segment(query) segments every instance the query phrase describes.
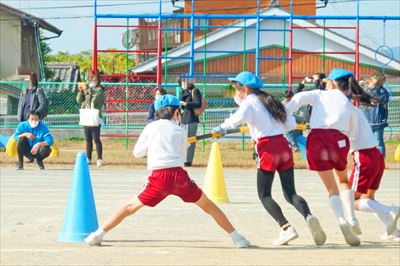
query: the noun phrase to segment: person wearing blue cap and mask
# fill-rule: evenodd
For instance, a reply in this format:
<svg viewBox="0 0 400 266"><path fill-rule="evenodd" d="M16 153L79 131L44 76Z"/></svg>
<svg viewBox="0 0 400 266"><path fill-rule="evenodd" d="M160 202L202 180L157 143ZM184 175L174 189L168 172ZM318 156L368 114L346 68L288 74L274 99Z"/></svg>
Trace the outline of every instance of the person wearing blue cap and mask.
<svg viewBox="0 0 400 266"><path fill-rule="evenodd" d="M252 73L246 71L238 74L235 78L231 79L232 86L236 89L234 97L234 101L239 105L239 109L228 119L213 131L224 135L226 129L236 127L245 123L248 125L252 139L256 142L256 152L258 156L257 186L259 198L264 207L280 226L282 230L279 236L273 243L276 245L285 245L298 237L296 230L290 224L284 216L280 207L272 197L271 191L275 173L278 170L284 195L287 201L295 207L303 216L306 220L311 231L314 241L317 245L321 245L325 242L326 236L321 227L317 218L311 214L309 207L306 201L300 196L296 192L294 180L294 166L292 150L288 141L283 134L286 132L295 128L296 124L294 117L288 114L283 104L273 96L261 90L263 83L261 79Z"/></svg>
<svg viewBox="0 0 400 266"><path fill-rule="evenodd" d="M89 245L100 245L105 234L120 223L125 218L135 213L144 206L154 207L168 196L173 195L180 197L185 202L194 203L214 218L220 227L230 234L236 248L245 248L251 246L250 242L237 231L235 229L225 215L202 191L188 175L188 174L183 168L186 155L186 150L189 146L186 133L184 129L177 124L180 122L180 102L178 98L174 96L166 94L159 97L154 103L156 120L145 127L140 135L133 152L133 155L138 158L147 156L148 168L152 172L145 187L137 195L114 214L96 231L89 235L85 240Z"/></svg>
<svg viewBox="0 0 400 266"><path fill-rule="evenodd" d="M354 246L360 245L360 240L355 233L361 233L358 221L355 216L354 205L354 193L350 188L346 169L347 163L347 156L350 148L348 136L353 124L352 117L355 108L349 99L351 99L359 103L368 105L373 104L374 98L368 95L358 84L353 73L344 69L336 68L330 72L328 79L333 81L331 86L327 87L327 91L319 90L297 93L285 107L292 113L296 112L301 106L309 104L314 108L310 119L310 126L311 130L307 140L307 153L308 169L317 171L328 191L330 204L339 222L341 230L347 244ZM334 177L333 168L339 179L341 191L339 198L339 191ZM348 220L346 220L343 209L343 205L347 213Z"/></svg>

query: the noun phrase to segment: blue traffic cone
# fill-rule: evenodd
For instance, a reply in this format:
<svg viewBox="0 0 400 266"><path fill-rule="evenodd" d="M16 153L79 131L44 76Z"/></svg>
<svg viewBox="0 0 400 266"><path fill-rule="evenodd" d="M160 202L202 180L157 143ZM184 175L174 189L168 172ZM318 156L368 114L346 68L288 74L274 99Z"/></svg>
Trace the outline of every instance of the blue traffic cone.
<svg viewBox="0 0 400 266"><path fill-rule="evenodd" d="M74 171L67 208L65 214L63 227L59 239L60 242L83 242L86 237L92 232L98 229L98 223L96 210L90 176L87 160L86 153L80 151L77 155Z"/></svg>
<svg viewBox="0 0 400 266"><path fill-rule="evenodd" d="M306 152L307 138L303 137L305 136L299 135L301 136L297 136L296 141L297 144L299 148L301 153L302 159L306 161L307 159Z"/></svg>

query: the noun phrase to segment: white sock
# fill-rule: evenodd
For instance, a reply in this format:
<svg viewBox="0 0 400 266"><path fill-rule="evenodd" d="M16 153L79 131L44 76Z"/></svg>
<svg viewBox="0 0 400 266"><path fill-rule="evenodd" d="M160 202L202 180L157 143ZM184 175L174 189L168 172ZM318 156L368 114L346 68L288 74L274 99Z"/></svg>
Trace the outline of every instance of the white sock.
<svg viewBox="0 0 400 266"><path fill-rule="evenodd" d="M100 226L95 232L96 235L99 236L100 239L104 239L103 238L106 233Z"/></svg>
<svg viewBox="0 0 400 266"><path fill-rule="evenodd" d="M329 200L331 207L334 212L334 213L338 220L341 224L346 222L343 211L342 203L339 196L335 195L329 198Z"/></svg>
<svg viewBox="0 0 400 266"><path fill-rule="evenodd" d="M343 191L340 194L340 195L342 202L344 208L347 213L347 218L348 216L349 220L353 220L356 219L355 216L354 197L354 192L350 189Z"/></svg>
<svg viewBox="0 0 400 266"><path fill-rule="evenodd" d="M238 240L243 237L242 236L237 230L235 230L231 233L230 234L231 238L235 241L236 240Z"/></svg>
<svg viewBox="0 0 400 266"><path fill-rule="evenodd" d="M370 212L374 212L378 214L387 214L390 212L391 208L375 200L367 199L360 199L359 202L359 207L360 211Z"/></svg>

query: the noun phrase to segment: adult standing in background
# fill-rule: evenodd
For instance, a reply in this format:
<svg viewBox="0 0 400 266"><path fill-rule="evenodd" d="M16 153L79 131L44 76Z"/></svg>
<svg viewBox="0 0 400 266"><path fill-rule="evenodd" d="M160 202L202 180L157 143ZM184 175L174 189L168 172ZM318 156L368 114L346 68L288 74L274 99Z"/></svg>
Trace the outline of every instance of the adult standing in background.
<svg viewBox="0 0 400 266"><path fill-rule="evenodd" d="M77 101L81 106L81 109L87 109L94 108L99 110L100 118L101 116L101 111L104 104L105 97L104 94L104 89L101 85L100 77L98 73L93 73L89 72L87 80L90 82L89 85L84 84L80 84L78 88ZM86 142L86 150L88 162L90 165L92 161L93 139L96 145L97 159L97 166L101 166L104 165L103 156L102 158L103 150L102 143L100 139L100 130L101 126L100 124L97 126L84 126L84 130Z"/></svg>
<svg viewBox="0 0 400 266"><path fill-rule="evenodd" d="M202 106L201 94L199 90L195 88L194 84L192 83L181 82L181 86L182 90L180 100L181 106L183 111L182 115L181 124L185 129L189 137L196 136L199 121L199 117L194 114L194 109L199 108ZM195 150L196 143L192 143L187 151L187 156L184 165L188 167L192 166L193 158L194 158Z"/></svg>
<svg viewBox="0 0 400 266"><path fill-rule="evenodd" d="M384 157L385 155L384 132L384 128L388 126L388 109L389 95L388 91L384 88L384 84L386 79L384 75L378 72L371 77L367 80L368 92L373 96L379 99L379 104L375 106L365 107L364 112L372 128L374 134L377 140L378 148Z"/></svg>
<svg viewBox="0 0 400 266"><path fill-rule="evenodd" d="M148 109L148 113L147 122L148 124L155 121L155 116L154 118L155 113L155 109L154 104L155 101L153 101L150 105ZM162 95L164 95L168 93L162 88L158 87L153 91L152 95L154 98L154 100L156 100Z"/></svg>
<svg viewBox="0 0 400 266"><path fill-rule="evenodd" d="M38 87L38 78L36 73L32 72L29 77L24 80L25 85L25 89L21 90L20 98L19 98L17 118L18 118L19 122L27 121L30 112L38 112L40 115L40 119L46 118L48 111L48 102L45 94L43 90Z"/></svg>

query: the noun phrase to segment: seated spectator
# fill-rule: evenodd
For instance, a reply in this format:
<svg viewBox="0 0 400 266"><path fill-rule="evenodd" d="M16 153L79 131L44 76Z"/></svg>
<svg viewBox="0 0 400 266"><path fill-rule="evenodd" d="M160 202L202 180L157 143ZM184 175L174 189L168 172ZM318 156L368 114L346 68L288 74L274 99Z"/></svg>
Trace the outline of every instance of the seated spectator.
<svg viewBox="0 0 400 266"><path fill-rule="evenodd" d="M25 156L32 161L36 159L38 165L40 170L45 170L43 160L49 156L51 152L50 146L53 145L53 138L50 133L48 128L44 122L40 120L40 113L37 111L30 111L28 116L28 120L19 123L16 130L14 134L14 138L18 143L17 149L18 153L18 159L17 170L24 170L23 159L24 155Z"/></svg>

